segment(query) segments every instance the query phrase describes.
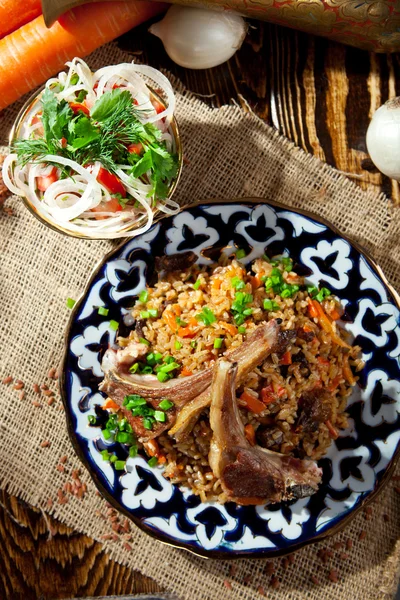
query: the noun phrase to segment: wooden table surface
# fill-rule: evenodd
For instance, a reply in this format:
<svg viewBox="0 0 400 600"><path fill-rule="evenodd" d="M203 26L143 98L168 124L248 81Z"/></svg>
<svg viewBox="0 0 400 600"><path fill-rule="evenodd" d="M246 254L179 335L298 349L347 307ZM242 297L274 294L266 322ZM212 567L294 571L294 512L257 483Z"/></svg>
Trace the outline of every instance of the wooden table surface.
<svg viewBox="0 0 400 600"><path fill-rule="evenodd" d="M384 101L400 93L400 55L375 55L282 28L254 21L240 51L227 63L211 70L192 71L178 67L166 55L159 40L147 33L147 24L122 37L119 42L121 47L134 52L144 62L158 68L166 68L180 79L186 87L212 106L217 107L234 101L245 107L249 105L259 116L302 148L353 177L364 188L382 189L396 204L400 202L399 184L384 177L374 169L366 154L365 135L371 115ZM102 545L60 524L17 499L0 491L0 599L19 600L65 598L139 593L162 591L153 581L110 560L102 550Z"/></svg>

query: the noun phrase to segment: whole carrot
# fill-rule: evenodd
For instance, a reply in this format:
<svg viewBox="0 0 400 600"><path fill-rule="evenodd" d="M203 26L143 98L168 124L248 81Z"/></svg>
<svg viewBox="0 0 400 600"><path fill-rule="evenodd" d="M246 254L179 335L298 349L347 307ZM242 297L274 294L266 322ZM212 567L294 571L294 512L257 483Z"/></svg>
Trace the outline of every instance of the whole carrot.
<svg viewBox="0 0 400 600"><path fill-rule="evenodd" d="M0 39L11 33L23 25L31 21L41 14L41 0L0 0Z"/></svg>
<svg viewBox="0 0 400 600"><path fill-rule="evenodd" d="M4 108L45 81L62 68L65 62L75 56L84 57L96 49L165 9L165 5L160 3L141 1L137 2L103 2L81 6L68 12L48 30L41 15L0 41L0 110Z"/></svg>

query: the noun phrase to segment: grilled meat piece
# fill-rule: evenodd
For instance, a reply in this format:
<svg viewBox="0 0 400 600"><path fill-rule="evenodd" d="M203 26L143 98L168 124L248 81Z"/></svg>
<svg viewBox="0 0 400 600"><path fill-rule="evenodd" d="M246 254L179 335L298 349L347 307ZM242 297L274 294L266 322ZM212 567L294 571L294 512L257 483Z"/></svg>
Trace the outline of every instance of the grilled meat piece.
<svg viewBox="0 0 400 600"><path fill-rule="evenodd" d="M230 500L242 505L274 503L310 495L316 491L321 480L322 471L313 461L297 459L267 450L257 446L251 446L246 438L235 396L235 389L238 365L222 359L216 365L213 378L211 394L210 424L213 431L213 436L210 447L209 462L215 476L220 478L223 489Z"/></svg>
<svg viewBox="0 0 400 600"><path fill-rule="evenodd" d="M271 352L272 347L276 346L279 330L278 325L276 320L272 320L267 324L261 325L250 334L245 342L235 350L226 352L225 357L230 360L238 362L238 367L237 388L245 376L266 358ZM178 440L183 439L188 435L204 409L210 406L211 400L211 393L209 387L205 391L185 405L179 413L175 424L169 432L169 434Z"/></svg>
<svg viewBox="0 0 400 600"><path fill-rule="evenodd" d="M304 393L299 400L299 404L300 414L296 424L296 429L301 427L303 432L308 433L313 433L318 430L319 425L332 417L331 400L329 392L323 389L317 389L315 390Z"/></svg>

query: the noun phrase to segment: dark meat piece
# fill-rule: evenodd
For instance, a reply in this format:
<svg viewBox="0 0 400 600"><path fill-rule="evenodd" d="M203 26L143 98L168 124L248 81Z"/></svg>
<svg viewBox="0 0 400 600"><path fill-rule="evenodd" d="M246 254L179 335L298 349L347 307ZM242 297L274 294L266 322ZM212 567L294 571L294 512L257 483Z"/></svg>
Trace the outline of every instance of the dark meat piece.
<svg viewBox="0 0 400 600"><path fill-rule="evenodd" d="M287 350L289 346L293 343L296 338L297 333L296 330L280 330L278 333L277 341L272 350L273 352L279 355L277 356L282 356Z"/></svg>
<svg viewBox="0 0 400 600"><path fill-rule="evenodd" d="M303 352L304 351L301 351L297 353L292 355L292 362L294 363L298 363L300 364L302 368L309 368L309 364Z"/></svg>
<svg viewBox="0 0 400 600"><path fill-rule="evenodd" d="M144 333L143 328L146 324L146 319L137 319L135 323L135 328L134 326L135 331L139 337L139 338L143 338L145 337Z"/></svg>
<svg viewBox="0 0 400 600"><path fill-rule="evenodd" d="M306 331L302 328L298 328L297 331L297 337L307 342L311 342L315 337L315 333L311 331Z"/></svg>
<svg viewBox="0 0 400 600"><path fill-rule="evenodd" d="M331 403L331 396L325 389L317 389L303 394L299 401L300 415L296 424L296 430L301 426L303 432L308 433L313 433L318 430L319 425L327 420L331 419L332 414Z"/></svg>
<svg viewBox="0 0 400 600"><path fill-rule="evenodd" d="M214 373L212 387L212 399L210 413L210 423L214 434L210 444L209 463L216 477L220 478L222 487L230 500L242 505L274 503L310 495L316 491L321 480L322 471L312 460L302 460L284 455L256 446L251 446L246 438L235 395L237 365L222 359L217 362Z"/></svg>
<svg viewBox="0 0 400 600"><path fill-rule="evenodd" d="M155 268L157 272L165 271L169 272L174 271L182 271L191 267L197 260L197 255L191 251L186 252L178 253L171 255L165 255L161 257L155 257Z"/></svg>
<svg viewBox="0 0 400 600"><path fill-rule="evenodd" d="M256 431L256 439L259 445L264 448L270 448L274 446L282 443L283 439L283 433L279 428L275 427L268 427L260 426Z"/></svg>

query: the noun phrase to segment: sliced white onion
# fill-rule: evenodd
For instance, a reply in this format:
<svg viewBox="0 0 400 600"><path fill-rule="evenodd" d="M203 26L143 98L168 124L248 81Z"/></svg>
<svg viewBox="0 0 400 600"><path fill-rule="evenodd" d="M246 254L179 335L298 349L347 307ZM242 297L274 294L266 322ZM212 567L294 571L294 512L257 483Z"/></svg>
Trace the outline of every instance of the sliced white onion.
<svg viewBox="0 0 400 600"><path fill-rule="evenodd" d="M147 122L153 122L165 118L168 123L171 119L175 110L175 96L173 92L172 87L168 79L160 72L156 69L147 65L133 64L134 70L145 75L154 81L164 92L167 98L168 106L164 111L146 119Z"/></svg>
<svg viewBox="0 0 400 600"><path fill-rule="evenodd" d="M15 185L10 176L9 171L12 166L17 160L17 154L9 154L4 160L2 170L2 176L4 183L11 192L16 195L23 197L25 196L25 192L21 186Z"/></svg>

